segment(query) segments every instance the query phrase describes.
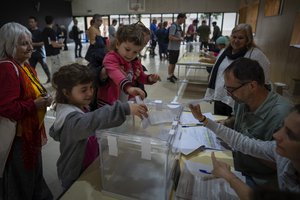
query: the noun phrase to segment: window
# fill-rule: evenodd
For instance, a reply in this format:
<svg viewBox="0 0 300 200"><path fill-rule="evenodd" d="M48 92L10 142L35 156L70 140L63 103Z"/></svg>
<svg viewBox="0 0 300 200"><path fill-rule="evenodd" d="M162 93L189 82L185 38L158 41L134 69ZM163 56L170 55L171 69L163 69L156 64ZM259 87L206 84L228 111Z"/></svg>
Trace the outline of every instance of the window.
<svg viewBox="0 0 300 200"><path fill-rule="evenodd" d="M235 13L224 13L223 19L222 30L222 35L225 36L230 36L231 34L232 29L235 27L236 23L237 14Z"/></svg>

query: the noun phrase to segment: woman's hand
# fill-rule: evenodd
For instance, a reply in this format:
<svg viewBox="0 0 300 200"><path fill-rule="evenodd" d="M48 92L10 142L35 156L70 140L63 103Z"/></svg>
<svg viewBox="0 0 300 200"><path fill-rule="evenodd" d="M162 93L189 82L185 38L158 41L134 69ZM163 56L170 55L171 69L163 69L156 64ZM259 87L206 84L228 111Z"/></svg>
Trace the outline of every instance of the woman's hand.
<svg viewBox="0 0 300 200"><path fill-rule="evenodd" d="M216 176L217 177L223 178L229 181L232 176L234 176L230 169L230 165L227 164L223 162L217 160L215 156L214 152L211 153L211 158L213 166L212 174Z"/></svg>
<svg viewBox="0 0 300 200"><path fill-rule="evenodd" d="M199 104L194 106L195 105L190 104L189 107L194 117L200 121L203 119L203 115L201 111L200 105Z"/></svg>
<svg viewBox="0 0 300 200"><path fill-rule="evenodd" d="M130 106L131 114L134 115L138 116L140 119L147 118L148 116L147 110L148 112L148 110L146 105L144 104L129 104Z"/></svg>
<svg viewBox="0 0 300 200"><path fill-rule="evenodd" d="M42 97L42 96L37 98L37 99L34 100L35 105L37 109L42 109L46 108L46 107L51 105L52 101L53 100L51 96L50 95L48 96Z"/></svg>
<svg viewBox="0 0 300 200"><path fill-rule="evenodd" d="M137 87L130 87L127 89L127 93L132 96L134 96L134 97L138 95L140 96L142 100L145 98L145 92L141 89Z"/></svg>
<svg viewBox="0 0 300 200"><path fill-rule="evenodd" d="M150 75L149 76L149 80L150 82L154 82L161 81L161 79L159 75L157 74L152 74Z"/></svg>

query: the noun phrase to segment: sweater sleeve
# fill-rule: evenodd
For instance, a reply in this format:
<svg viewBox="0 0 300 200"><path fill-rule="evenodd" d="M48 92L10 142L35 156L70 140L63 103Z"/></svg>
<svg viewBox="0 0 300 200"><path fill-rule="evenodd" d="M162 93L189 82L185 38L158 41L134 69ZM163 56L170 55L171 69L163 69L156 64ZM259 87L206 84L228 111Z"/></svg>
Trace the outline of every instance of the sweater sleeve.
<svg viewBox="0 0 300 200"><path fill-rule="evenodd" d="M224 126L209 119L207 124L206 127L213 131L215 134L223 140L235 150L252 156L255 157L275 162L276 157L275 153L276 154L274 150L276 145L275 141L264 141L258 140L245 136L238 132L234 130Z"/></svg>
<svg viewBox="0 0 300 200"><path fill-rule="evenodd" d="M92 112L85 113L73 112L68 115L65 120L64 126L64 130L69 130L73 133L72 136L74 140L80 140L88 138L90 135L94 135L97 129L104 129L118 126L122 124L126 119L126 115L130 115L130 108L128 103L123 103L117 100L112 106L108 105L102 107Z"/></svg>
<svg viewBox="0 0 300 200"><path fill-rule="evenodd" d="M134 71L139 70L140 72L140 74L138 78L137 77L137 81L140 83L147 84L154 84L154 82L150 82L149 80L149 76L151 75L145 73L145 72L142 65L141 61L139 59L133 62L133 69Z"/></svg>
<svg viewBox="0 0 300 200"><path fill-rule="evenodd" d="M0 86L1 84L0 91L0 114L1 116L16 120L20 120L21 119L25 116L36 110L35 105L33 100L31 99L24 100L22 97L21 80L22 79L21 74L17 75L15 68L10 62L5 62L0 64Z"/></svg>
<svg viewBox="0 0 300 200"><path fill-rule="evenodd" d="M129 84L126 82L131 82L127 80L125 72L121 70L121 65L120 61L117 56L112 53L108 53L105 57L103 61L103 64L109 77L116 85L121 86L121 84L125 85Z"/></svg>

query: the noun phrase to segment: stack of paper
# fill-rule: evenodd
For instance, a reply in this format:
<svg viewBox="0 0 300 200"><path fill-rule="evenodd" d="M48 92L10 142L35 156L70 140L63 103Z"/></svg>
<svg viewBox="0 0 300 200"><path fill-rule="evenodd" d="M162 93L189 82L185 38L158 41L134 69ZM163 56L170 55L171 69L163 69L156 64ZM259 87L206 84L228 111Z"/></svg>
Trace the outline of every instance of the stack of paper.
<svg viewBox="0 0 300 200"><path fill-rule="evenodd" d="M176 192L176 199L196 200L200 199L207 200L217 200L221 199L228 200L232 200L239 199L235 191L232 189L227 181L221 178L217 178L210 174L212 170L212 166L206 165L200 163L189 161L185 161L185 165L182 173L181 174ZM245 177L240 174L242 173L235 171L232 172L243 181L245 182Z"/></svg>
<svg viewBox="0 0 300 200"><path fill-rule="evenodd" d="M208 149L223 150L224 150L223 146L219 143L221 142L212 131L202 126L195 126L193 127L189 127L183 128L182 127L180 135L181 134L180 140L177 144L179 145L178 149L180 149L181 153L187 155L194 151L195 150L201 147Z"/></svg>

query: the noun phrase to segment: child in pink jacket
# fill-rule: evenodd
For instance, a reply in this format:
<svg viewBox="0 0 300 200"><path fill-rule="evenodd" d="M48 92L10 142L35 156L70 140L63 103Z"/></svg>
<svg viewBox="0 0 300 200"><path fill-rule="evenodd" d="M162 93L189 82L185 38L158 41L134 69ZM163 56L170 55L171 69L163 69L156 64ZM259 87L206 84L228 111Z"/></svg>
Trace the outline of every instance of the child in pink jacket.
<svg viewBox="0 0 300 200"><path fill-rule="evenodd" d="M128 101L129 97L133 97L139 94L143 99L145 95L144 91L137 87L134 87L136 81L145 84L153 84L157 82L160 78L158 74L152 74L148 75L144 73L140 59L136 59L139 52L143 49L144 45L144 36L143 32L134 25L124 25L118 29L115 41L111 45L112 51L107 53L103 61L103 65L105 70L108 77L107 83L99 87L97 96L97 100L98 108L106 104L113 104L116 100L120 100L124 102Z"/></svg>

